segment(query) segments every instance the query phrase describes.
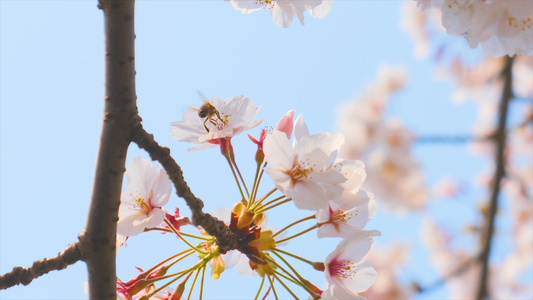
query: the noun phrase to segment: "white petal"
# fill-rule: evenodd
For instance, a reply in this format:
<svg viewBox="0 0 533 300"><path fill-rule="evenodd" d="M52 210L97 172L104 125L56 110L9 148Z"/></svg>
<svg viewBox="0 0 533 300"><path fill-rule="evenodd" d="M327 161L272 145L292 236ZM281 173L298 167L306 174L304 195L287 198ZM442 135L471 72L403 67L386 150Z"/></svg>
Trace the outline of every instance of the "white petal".
<svg viewBox="0 0 533 300"><path fill-rule="evenodd" d="M306 124L304 123L302 114L299 114L294 124L294 135L295 143L300 139L305 136L310 136L309 131Z"/></svg>
<svg viewBox="0 0 533 300"><path fill-rule="evenodd" d="M137 157L137 158L132 159L126 170L126 174L128 183L128 191L136 195L136 194L140 194L146 199L150 196L153 184L155 180L156 174L156 169L154 165L148 160L144 158Z"/></svg>
<svg viewBox="0 0 533 300"><path fill-rule="evenodd" d="M292 168L295 154L294 150L287 137L285 133L277 130L273 130L272 134L267 135L263 143L263 150L265 155L265 159L272 168L284 171L290 171Z"/></svg>
<svg viewBox="0 0 533 300"><path fill-rule="evenodd" d="M153 187L153 197L151 202L152 206L157 207L161 207L167 204L171 194L172 190L172 184L166 173L164 169L160 169Z"/></svg>

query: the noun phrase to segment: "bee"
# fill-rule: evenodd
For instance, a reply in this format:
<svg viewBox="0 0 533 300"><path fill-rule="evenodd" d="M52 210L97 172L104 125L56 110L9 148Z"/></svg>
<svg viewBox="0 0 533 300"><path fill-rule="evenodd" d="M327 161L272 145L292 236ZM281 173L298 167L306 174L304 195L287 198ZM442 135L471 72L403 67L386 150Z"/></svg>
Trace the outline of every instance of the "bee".
<svg viewBox="0 0 533 300"><path fill-rule="evenodd" d="M206 125L207 121L211 123L216 126L217 124L215 117L225 124L225 121L221 118L220 114L216 108L210 103L206 100L204 100L204 104L199 108L198 112L198 116L201 118L205 118L203 125L207 132L209 133L210 131Z"/></svg>

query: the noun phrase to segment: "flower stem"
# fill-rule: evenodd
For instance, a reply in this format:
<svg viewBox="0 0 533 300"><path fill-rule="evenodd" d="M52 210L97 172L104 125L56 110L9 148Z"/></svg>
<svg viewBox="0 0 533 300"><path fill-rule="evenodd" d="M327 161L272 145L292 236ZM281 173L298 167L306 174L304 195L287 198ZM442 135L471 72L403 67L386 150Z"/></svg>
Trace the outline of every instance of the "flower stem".
<svg viewBox="0 0 533 300"><path fill-rule="evenodd" d="M270 206L266 207L265 208L266 204L262 206L259 208L258 209L257 213L262 213L266 211L271 209L288 202L292 201L292 198L289 198Z"/></svg>
<svg viewBox="0 0 533 300"><path fill-rule="evenodd" d="M311 290L304 284L305 280L304 278L300 276L298 272L285 260L278 254L274 253L276 255L291 269L298 278L296 278L288 271L280 265L274 260L270 258L266 258L269 262L275 265L284 272L290 277L293 278L294 282L299 285L307 291L310 295L314 295L314 292Z"/></svg>
<svg viewBox="0 0 533 300"><path fill-rule="evenodd" d="M281 196L276 198L262 205L259 204L259 203L256 205L254 205L254 210L259 210L263 208L284 198L285 198L285 195L283 195Z"/></svg>
<svg viewBox="0 0 533 300"><path fill-rule="evenodd" d="M180 234L185 236L203 240L208 241L210 241L214 238L208 238L191 234L190 234L184 232L180 232ZM152 227L154 228L147 228L144 230L145 232L150 231L161 231L165 232L174 233L174 231L170 229L157 227Z"/></svg>
<svg viewBox="0 0 533 300"><path fill-rule="evenodd" d="M271 195L278 189L276 188L274 188L270 191L264 196L256 202L254 204L251 208L251 210L255 209L256 208L266 199Z"/></svg>
<svg viewBox="0 0 533 300"><path fill-rule="evenodd" d="M288 276L278 271L273 271L279 276L281 276L287 280L297 285L300 285L300 283L296 280L295 279Z"/></svg>
<svg viewBox="0 0 533 300"><path fill-rule="evenodd" d="M202 254L206 254L208 253L201 250L191 244L186 240L183 237L174 227L174 226L166 219L164 220L168 227L184 242L191 248L198 252Z"/></svg>
<svg viewBox="0 0 533 300"><path fill-rule="evenodd" d="M257 163L257 167L256 170L253 184L252 188L252 192L248 202L248 207L246 208L249 208L253 203L254 202L257 191L258 182L258 178L261 167L261 163Z"/></svg>
<svg viewBox="0 0 533 300"><path fill-rule="evenodd" d="M195 252L190 249L187 249L183 251L173 255L169 257L155 265L151 268L149 270L145 271L146 274L150 274L152 272L160 266L169 261L179 256L188 252L194 253L192 252ZM178 260L178 261L182 259L183 257Z"/></svg>
<svg viewBox="0 0 533 300"><path fill-rule="evenodd" d="M299 300L299 299L285 284L282 280L280 280L278 276L274 273L273 275L275 279L277 279L288 292L297 300Z"/></svg>
<svg viewBox="0 0 533 300"><path fill-rule="evenodd" d="M269 277L271 276L267 276L269 280L270 284L271 287L274 294L276 300L280 300L279 299L277 295L276 291L274 287L273 280Z"/></svg>
<svg viewBox="0 0 533 300"><path fill-rule="evenodd" d="M230 158L231 162L235 168L245 190L248 197L248 199L250 195L245 182L241 174L236 162L234 154L232 145L230 143ZM244 197L243 199L245 199Z"/></svg>
<svg viewBox="0 0 533 300"><path fill-rule="evenodd" d="M297 225L298 224L307 220L314 219L315 217L315 215L312 215L294 222L288 225L279 231L274 234L273 235L272 237L278 236L277 235L293 226Z"/></svg>
<svg viewBox="0 0 533 300"><path fill-rule="evenodd" d="M255 300L257 300L259 296L265 281L265 276L263 276L262 279L259 289L254 299Z"/></svg>
<svg viewBox="0 0 533 300"><path fill-rule="evenodd" d="M230 156L225 156L228 163L230 167L235 179L238 186L239 190L241 194L242 199L246 199L243 192L241 185L234 168L232 163L229 157Z"/></svg>
<svg viewBox="0 0 533 300"><path fill-rule="evenodd" d="M189 279L193 272L192 271L184 270L184 271L177 273L175 274L177 274L176 278L175 278L158 288L154 290L150 293L144 296L142 298L149 299L154 295L169 285L178 280L184 276L188 273L187 278L183 281L185 282ZM172 276L168 275L170 276L166 276L163 278L169 278Z"/></svg>
<svg viewBox="0 0 533 300"><path fill-rule="evenodd" d="M197 271L196 269L196 274L191 285L191 287L188 295L187 300L190 300L190 298L192 294L196 281L200 273L200 269L198 269ZM206 266L204 264L204 266L202 268Z"/></svg>
<svg viewBox="0 0 533 300"><path fill-rule="evenodd" d="M279 252L292 257L298 259L311 265L312 267L314 264L315 263L311 261L303 258L301 257L286 251L279 249L272 249L272 251Z"/></svg>
<svg viewBox="0 0 533 300"><path fill-rule="evenodd" d="M278 241L275 242L278 243L278 244L289 240L304 234L314 229L319 227L318 224L315 224L315 225L299 233L294 235Z"/></svg>
<svg viewBox="0 0 533 300"><path fill-rule="evenodd" d="M206 269L206 265L204 265L202 269L202 273L200 289L199 300L202 300L203 295L204 281L205 273Z"/></svg>

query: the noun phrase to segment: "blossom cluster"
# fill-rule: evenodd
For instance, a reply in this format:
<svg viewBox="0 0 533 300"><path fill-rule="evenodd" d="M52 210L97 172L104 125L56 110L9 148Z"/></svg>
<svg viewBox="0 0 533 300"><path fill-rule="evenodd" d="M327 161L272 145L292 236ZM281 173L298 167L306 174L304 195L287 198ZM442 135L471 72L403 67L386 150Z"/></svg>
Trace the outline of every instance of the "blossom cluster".
<svg viewBox="0 0 533 300"><path fill-rule="evenodd" d="M348 158L364 160L367 166L368 179L365 183L389 209L398 212L405 212L422 208L425 204L427 193L420 163L411 155L411 147L415 136L395 118L386 119L385 112L385 107L392 95L402 89L405 84L405 70L401 68L382 67L379 72L377 81L368 85L366 92L362 95L343 105L339 109L339 116L337 126L337 131L347 136L347 142L341 149L341 154Z"/></svg>
<svg viewBox="0 0 533 300"><path fill-rule="evenodd" d="M269 10L276 25L283 27L289 27L292 23L293 18L296 17L299 21L301 25L304 25L304 12L307 11L314 17L323 18L328 14L331 9L333 4L333 0L224 0L226 1L230 1L233 7L244 14L248 14L265 8Z"/></svg>
<svg viewBox="0 0 533 300"><path fill-rule="evenodd" d="M442 12L442 23L449 35L464 35L472 49L480 44L487 53L494 56L522 54L527 55L533 55L533 30L532 26L533 12L533 1L483 0L417 0L420 9L425 10L432 8L439 8Z"/></svg>
<svg viewBox="0 0 533 300"><path fill-rule="evenodd" d="M241 196L230 209L217 208L212 215L223 221L228 229L239 237L239 244L236 249L226 252L219 249L215 237L192 225L189 218L181 216L178 208L173 216L162 208L168 202L171 191L170 181L163 170L159 170L145 158L134 158L126 170L128 189L123 192L119 214L117 245L122 245L127 238L146 231L159 231L176 235L188 248L166 259L146 271L126 282L118 281L117 290L121 299L178 299L183 294L191 275L195 278L190 286L189 298L200 273L202 283L199 298L202 297L205 269L210 266L212 279L219 279L225 270L234 267L244 276L259 275L261 282L257 295L261 294L264 282L270 285L264 297L281 286L291 295L296 295L290 285L299 287L314 299L363 299L359 294L368 289L378 277L376 271L363 257L369 252L374 236L380 235L380 231L363 229L376 212L373 194L361 188L367 176L362 161L339 158L339 151L344 142L342 134L321 133L310 134L301 114L293 124L294 111L289 111L273 129L263 128L257 138L248 135L257 146L255 160L256 174L250 189L240 172L233 149L232 138L241 133L258 125L262 120L253 121L259 110L249 98L239 96L226 99L214 97L200 106L192 106L185 112L181 121L172 122L171 136L177 140L199 145L194 150L218 146L232 172ZM306 251L292 253L280 248L292 240L315 230L318 238L342 238L334 251L320 261L312 261L305 257ZM281 230L267 223L267 212L273 214L282 206L287 210L287 206L311 212L310 216L289 221ZM310 265L316 270L324 273L328 286L324 289L320 289L292 266L288 259L295 259ZM170 275L169 269L183 259L194 254L198 256L198 262ZM264 173L268 174L275 187L260 198L258 188ZM198 236L180 231L183 226L200 230ZM311 226L299 232L290 232L306 222ZM169 284L182 279L174 290L168 290ZM196 245L188 240L197 239Z"/></svg>

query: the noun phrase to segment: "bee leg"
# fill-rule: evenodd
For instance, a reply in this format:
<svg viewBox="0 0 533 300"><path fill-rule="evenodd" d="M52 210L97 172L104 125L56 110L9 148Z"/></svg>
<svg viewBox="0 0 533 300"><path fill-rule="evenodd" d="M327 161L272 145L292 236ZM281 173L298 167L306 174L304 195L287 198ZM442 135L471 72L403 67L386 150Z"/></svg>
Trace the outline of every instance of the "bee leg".
<svg viewBox="0 0 533 300"><path fill-rule="evenodd" d="M223 120L220 115L217 109L215 112L215 113L219 120L224 124L226 124L226 121Z"/></svg>
<svg viewBox="0 0 533 300"><path fill-rule="evenodd" d="M206 125L206 123L208 119L209 118L206 118L203 124L205 129L207 132L208 134L210 131Z"/></svg>

